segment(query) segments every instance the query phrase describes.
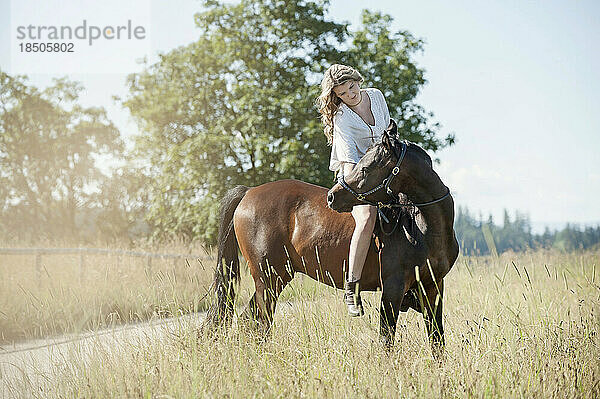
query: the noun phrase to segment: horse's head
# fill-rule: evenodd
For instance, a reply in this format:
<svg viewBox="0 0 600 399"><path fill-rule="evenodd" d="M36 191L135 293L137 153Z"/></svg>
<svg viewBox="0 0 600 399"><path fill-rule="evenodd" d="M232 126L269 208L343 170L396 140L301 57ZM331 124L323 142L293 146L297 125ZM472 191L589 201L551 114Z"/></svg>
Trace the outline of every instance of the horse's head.
<svg viewBox="0 0 600 399"><path fill-rule="evenodd" d="M403 188L413 184L417 173L425 167L431 168L431 158L419 147L413 143L402 143L398 137L396 123L392 120L389 127L383 134L381 143L372 146L354 168L351 173L343 177L346 187L338 182L328 192L327 201L330 208L339 212L350 212L353 206L363 203L389 203L393 198L397 198L399 192L406 192ZM390 184L384 185L387 178L392 178ZM407 147L403 155L403 146ZM361 201L361 194L364 194L363 201ZM375 188L381 185L380 189Z"/></svg>

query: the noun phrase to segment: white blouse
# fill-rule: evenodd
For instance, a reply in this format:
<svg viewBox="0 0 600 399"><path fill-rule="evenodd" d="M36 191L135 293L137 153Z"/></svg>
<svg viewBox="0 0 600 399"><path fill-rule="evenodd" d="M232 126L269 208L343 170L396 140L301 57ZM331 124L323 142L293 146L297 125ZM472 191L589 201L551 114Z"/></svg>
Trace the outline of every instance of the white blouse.
<svg viewBox="0 0 600 399"><path fill-rule="evenodd" d="M329 169L333 171L338 171L344 162L357 163L363 157L370 146L381 141L382 134L388 126L390 122L390 116L386 101L381 91L375 88L367 88L363 91L369 96L371 111L374 117L375 125L370 125L361 118L357 113L352 110L343 102L334 116L333 137Z"/></svg>

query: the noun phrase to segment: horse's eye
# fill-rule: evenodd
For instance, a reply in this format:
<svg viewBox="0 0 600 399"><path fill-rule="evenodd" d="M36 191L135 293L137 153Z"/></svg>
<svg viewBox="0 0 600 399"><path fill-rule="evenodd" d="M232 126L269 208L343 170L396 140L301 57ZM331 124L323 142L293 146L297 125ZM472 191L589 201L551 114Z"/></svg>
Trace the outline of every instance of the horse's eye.
<svg viewBox="0 0 600 399"><path fill-rule="evenodd" d="M361 170L363 177L367 177L366 176L368 173L368 168L364 167L362 168L361 169Z"/></svg>

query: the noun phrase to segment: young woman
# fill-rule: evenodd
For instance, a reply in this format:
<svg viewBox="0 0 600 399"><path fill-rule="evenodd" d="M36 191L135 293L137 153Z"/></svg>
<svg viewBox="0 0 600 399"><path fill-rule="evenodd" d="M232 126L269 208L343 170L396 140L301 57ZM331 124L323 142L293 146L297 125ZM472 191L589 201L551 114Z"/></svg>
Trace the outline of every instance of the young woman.
<svg viewBox="0 0 600 399"><path fill-rule="evenodd" d="M351 67L335 63L326 71L321 83L321 93L317 99L317 103L328 142L332 146L329 169L341 175L348 174L365 153L370 146L381 140L382 133L390 124L390 116L386 101L381 91L375 88L360 89L364 80L360 73ZM348 274L346 279L344 300L347 305L350 317L364 314L360 298L359 281L369 247L377 215L376 207L367 204L354 206L352 212L355 223L355 229L351 239L348 262Z"/></svg>

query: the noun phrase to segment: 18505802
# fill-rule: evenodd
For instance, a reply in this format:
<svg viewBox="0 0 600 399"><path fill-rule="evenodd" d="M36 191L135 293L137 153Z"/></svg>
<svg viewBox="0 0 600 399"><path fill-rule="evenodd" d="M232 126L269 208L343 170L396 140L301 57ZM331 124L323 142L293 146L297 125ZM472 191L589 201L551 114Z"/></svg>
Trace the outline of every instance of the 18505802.
<svg viewBox="0 0 600 399"><path fill-rule="evenodd" d="M20 43L19 45L21 53L22 52L74 52L74 43L35 43L27 43Z"/></svg>

